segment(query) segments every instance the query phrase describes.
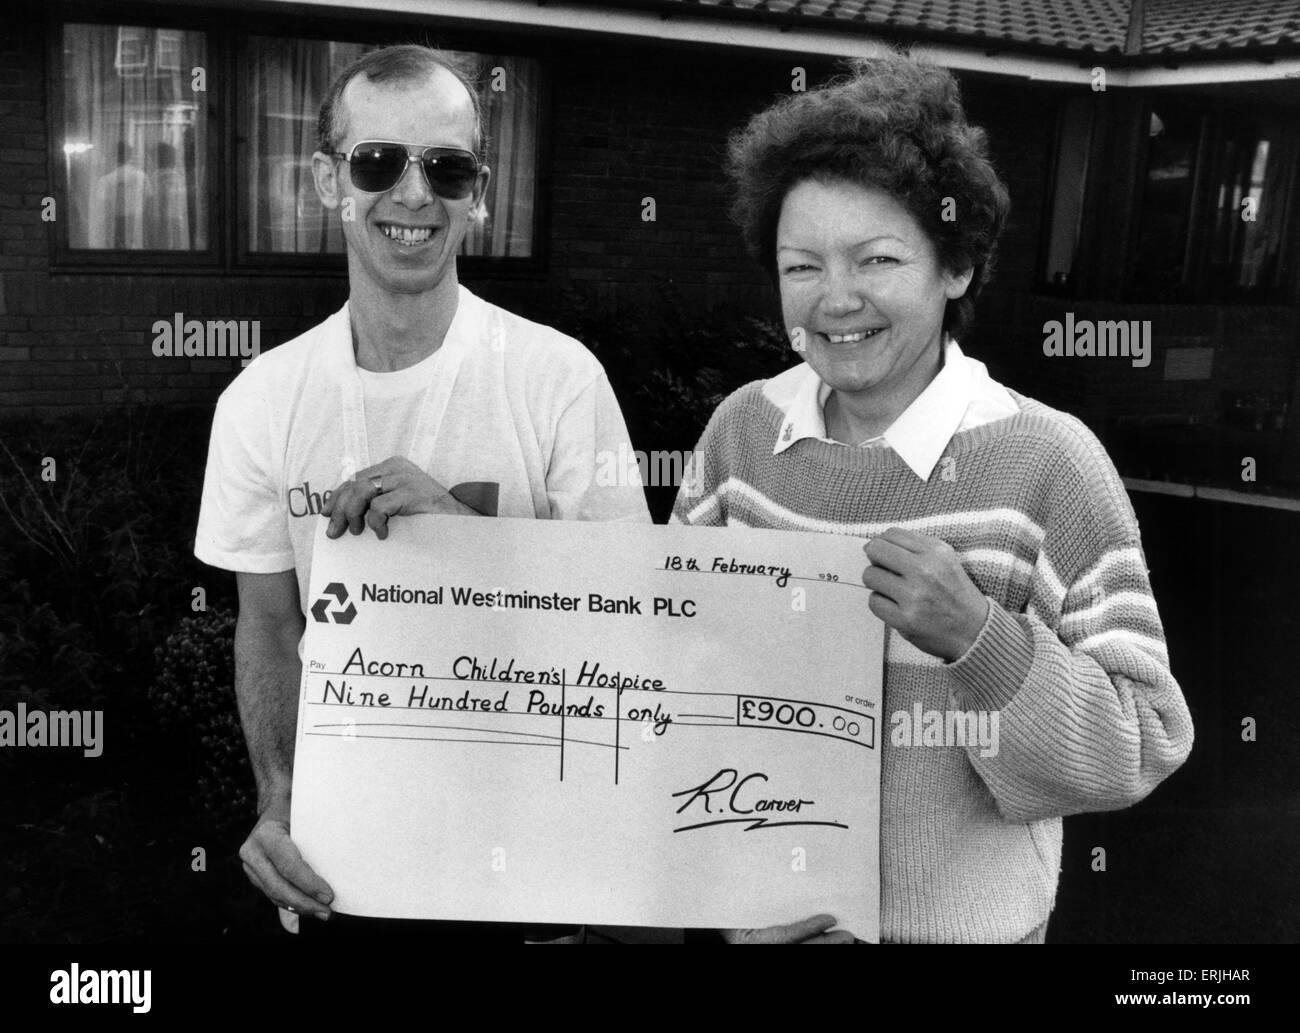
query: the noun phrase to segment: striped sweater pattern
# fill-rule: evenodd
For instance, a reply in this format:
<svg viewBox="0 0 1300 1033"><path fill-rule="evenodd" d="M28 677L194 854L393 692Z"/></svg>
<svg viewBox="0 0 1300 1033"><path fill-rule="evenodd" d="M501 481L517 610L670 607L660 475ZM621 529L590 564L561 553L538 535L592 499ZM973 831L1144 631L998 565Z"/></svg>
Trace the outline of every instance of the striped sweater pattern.
<svg viewBox="0 0 1300 1033"><path fill-rule="evenodd" d="M896 526L944 540L956 550L973 582L990 600L988 619L967 653L950 664L924 653L887 628L881 766L881 937L890 942L1017 942L1046 921L1054 902L1061 864L1063 815L1117 809L1137 803L1186 759L1193 741L1192 719L1173 675L1132 508L1115 468L1096 437L1078 420L1012 391L1019 414L955 434L930 479L922 482L889 447L854 448L807 438L775 457L772 451L785 414L763 395L760 380L735 391L715 412L701 439L690 493L679 492L671 522L774 528L872 537ZM1000 731L996 756L976 745L894 745L890 715L913 712L997 711Z"/></svg>

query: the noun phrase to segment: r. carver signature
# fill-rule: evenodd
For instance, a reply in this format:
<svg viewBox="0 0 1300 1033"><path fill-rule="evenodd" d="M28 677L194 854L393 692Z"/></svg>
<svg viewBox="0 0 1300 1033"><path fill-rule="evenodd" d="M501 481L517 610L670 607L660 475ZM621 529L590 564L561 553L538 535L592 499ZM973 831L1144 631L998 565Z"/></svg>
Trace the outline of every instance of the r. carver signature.
<svg viewBox="0 0 1300 1033"><path fill-rule="evenodd" d="M762 788L756 783L769 781L766 774L759 772L741 776L736 769L723 768L700 785L673 793L673 798L686 797L676 812L679 816L695 805L692 817L701 814L698 804L702 802L703 814L718 814L722 816L676 828L674 832L687 831L725 824L744 824L746 832L764 828L799 826L826 826L848 829L847 825L834 821L796 820L774 821L765 815L772 813L800 813L803 809L815 806L815 801L797 798L756 797Z"/></svg>

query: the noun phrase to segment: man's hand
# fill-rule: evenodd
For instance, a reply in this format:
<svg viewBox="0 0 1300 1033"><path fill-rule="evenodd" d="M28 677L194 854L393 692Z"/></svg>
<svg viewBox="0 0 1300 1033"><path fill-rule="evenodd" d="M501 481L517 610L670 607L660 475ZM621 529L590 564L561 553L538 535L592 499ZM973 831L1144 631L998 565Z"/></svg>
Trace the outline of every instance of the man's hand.
<svg viewBox="0 0 1300 1033"><path fill-rule="evenodd" d="M787 925L755 929L722 930L722 936L728 944L851 944L855 942L854 936L846 931L830 931L837 922L833 916L822 914Z"/></svg>
<svg viewBox="0 0 1300 1033"><path fill-rule="evenodd" d="M287 799L271 805L262 813L255 827L238 852L248 879L274 903L284 911L313 915L322 920L327 920L331 913L328 905L334 898L332 890L305 862L289 835L289 804Z"/></svg>
<svg viewBox="0 0 1300 1033"><path fill-rule="evenodd" d="M863 582L872 592L868 603L873 613L923 652L950 662L963 656L976 639L988 615L988 601L966 573L954 549L944 541L895 527L872 539L863 549L871 563L864 571Z"/></svg>
<svg viewBox="0 0 1300 1033"><path fill-rule="evenodd" d="M326 534L331 540L340 537L346 528L358 536L368 524L382 541L388 535L388 521L392 516L422 513L444 513L460 515L482 515L454 498L443 485L405 457L394 456L359 472L354 478L339 485L322 507L322 513L330 519Z"/></svg>

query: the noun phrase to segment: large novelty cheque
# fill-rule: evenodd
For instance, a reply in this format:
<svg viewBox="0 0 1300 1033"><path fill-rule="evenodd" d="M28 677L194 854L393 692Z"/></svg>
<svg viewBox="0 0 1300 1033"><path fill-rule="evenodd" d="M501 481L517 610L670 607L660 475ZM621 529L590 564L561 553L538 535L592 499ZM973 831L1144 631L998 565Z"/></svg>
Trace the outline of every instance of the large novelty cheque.
<svg viewBox="0 0 1300 1033"><path fill-rule="evenodd" d="M294 766L291 828L305 859L336 890L335 909L357 915L432 919L689 927L764 927L828 912L861 940L878 940L878 855L883 626L869 610L861 539L771 530L419 516L395 521L385 542L370 533L315 541Z"/></svg>

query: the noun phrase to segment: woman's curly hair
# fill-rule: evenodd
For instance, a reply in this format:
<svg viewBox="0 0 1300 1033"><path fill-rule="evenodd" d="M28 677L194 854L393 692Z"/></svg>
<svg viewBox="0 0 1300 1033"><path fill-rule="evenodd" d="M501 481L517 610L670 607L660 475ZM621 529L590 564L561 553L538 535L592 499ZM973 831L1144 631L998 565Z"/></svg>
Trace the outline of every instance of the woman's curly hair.
<svg viewBox="0 0 1300 1033"><path fill-rule="evenodd" d="M946 69L921 63L899 54L857 61L850 72L813 91L792 94L756 115L729 140L727 167L735 192L731 211L751 252L776 281L776 229L785 196L794 185L806 179L838 179L882 189L899 200L931 238L942 266L951 272L974 271L965 296L948 302L942 326L956 337L964 333L972 322L975 299L992 274L997 243L1009 206L1009 197L988 156L985 131L967 122L956 80Z"/></svg>

